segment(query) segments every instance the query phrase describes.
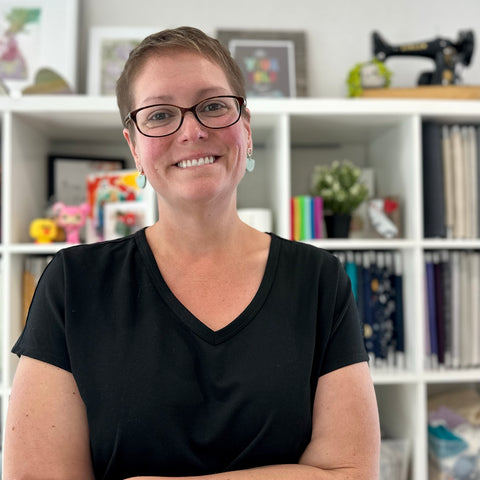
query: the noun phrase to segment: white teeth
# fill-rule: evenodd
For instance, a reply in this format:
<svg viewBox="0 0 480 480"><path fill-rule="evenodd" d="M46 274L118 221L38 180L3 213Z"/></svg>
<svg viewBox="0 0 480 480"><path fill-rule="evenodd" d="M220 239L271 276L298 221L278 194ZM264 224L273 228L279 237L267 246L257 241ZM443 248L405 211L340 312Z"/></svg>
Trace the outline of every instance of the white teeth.
<svg viewBox="0 0 480 480"><path fill-rule="evenodd" d="M182 161L177 164L178 167L182 168L186 168L194 166L200 166L204 165L213 164L214 162L214 158L215 157L211 156L210 157L206 157L197 159Z"/></svg>

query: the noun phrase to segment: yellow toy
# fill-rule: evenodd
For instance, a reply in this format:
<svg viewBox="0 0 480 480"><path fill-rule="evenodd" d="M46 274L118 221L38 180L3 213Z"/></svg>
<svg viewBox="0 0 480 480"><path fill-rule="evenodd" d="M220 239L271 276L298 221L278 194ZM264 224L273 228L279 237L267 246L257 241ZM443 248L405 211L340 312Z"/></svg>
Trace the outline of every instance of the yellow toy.
<svg viewBox="0 0 480 480"><path fill-rule="evenodd" d="M35 240L35 243L50 243L57 240L59 234L59 230L57 225L55 221L49 218L37 218L30 223L29 233L31 237Z"/></svg>

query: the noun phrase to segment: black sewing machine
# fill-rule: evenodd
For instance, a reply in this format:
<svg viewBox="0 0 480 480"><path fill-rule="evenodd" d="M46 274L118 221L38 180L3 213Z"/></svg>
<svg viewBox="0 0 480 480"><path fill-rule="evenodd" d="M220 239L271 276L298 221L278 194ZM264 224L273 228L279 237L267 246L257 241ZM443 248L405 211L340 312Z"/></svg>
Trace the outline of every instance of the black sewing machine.
<svg viewBox="0 0 480 480"><path fill-rule="evenodd" d="M375 57L379 60L383 61L387 58L393 56L419 56L433 59L436 67L434 71L422 72L418 79L418 85L450 85L458 83L460 79L459 75L457 71L457 66L461 64L468 66L471 60L474 48L474 35L472 30L461 31L457 41L453 42L444 38L438 38L428 41L423 41L394 46L387 43L378 32L373 32L372 37L373 49Z"/></svg>

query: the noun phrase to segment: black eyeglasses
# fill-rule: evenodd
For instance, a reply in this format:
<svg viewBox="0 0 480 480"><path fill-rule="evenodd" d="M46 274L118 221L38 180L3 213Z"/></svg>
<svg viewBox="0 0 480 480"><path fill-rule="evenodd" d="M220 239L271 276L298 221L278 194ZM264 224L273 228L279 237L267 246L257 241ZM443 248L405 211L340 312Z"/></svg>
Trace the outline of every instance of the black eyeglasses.
<svg viewBox="0 0 480 480"><path fill-rule="evenodd" d="M241 116L242 108L246 103L244 97L230 96L218 96L205 99L189 108L180 107L175 105L165 104L159 104L142 107L131 112L125 117L124 124L127 125L129 121L133 121L139 132L145 136L150 137L162 137L170 135L179 130L183 122L184 116L187 112L191 112L202 126L212 129L219 129L228 127L237 123Z"/></svg>

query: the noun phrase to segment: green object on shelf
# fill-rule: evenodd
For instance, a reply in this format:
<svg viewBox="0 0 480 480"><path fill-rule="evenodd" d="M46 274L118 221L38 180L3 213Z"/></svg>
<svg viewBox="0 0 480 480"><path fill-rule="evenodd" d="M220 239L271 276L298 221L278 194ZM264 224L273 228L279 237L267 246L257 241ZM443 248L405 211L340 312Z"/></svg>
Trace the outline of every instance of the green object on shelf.
<svg viewBox="0 0 480 480"><path fill-rule="evenodd" d="M390 86L391 82L392 73L381 60L375 59L375 58L368 62L362 62L358 63L350 70L347 78L348 94L349 97L356 97L361 96L364 88L374 87L379 88L385 88Z"/></svg>

